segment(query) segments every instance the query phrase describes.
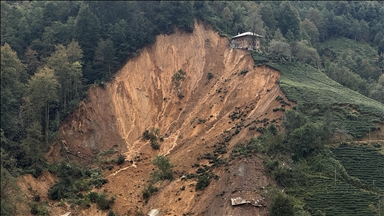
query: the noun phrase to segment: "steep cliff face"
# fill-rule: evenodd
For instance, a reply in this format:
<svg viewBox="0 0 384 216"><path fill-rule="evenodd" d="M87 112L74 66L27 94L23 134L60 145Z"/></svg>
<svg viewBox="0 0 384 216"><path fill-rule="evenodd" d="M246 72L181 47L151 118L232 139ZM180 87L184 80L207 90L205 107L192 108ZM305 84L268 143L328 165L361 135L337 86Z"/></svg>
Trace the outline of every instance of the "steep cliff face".
<svg viewBox="0 0 384 216"><path fill-rule="evenodd" d="M196 192L194 188L195 180L184 181L179 179L159 185L160 190L152 196L148 204L142 204L141 192L145 186L153 167L150 161L156 154L167 155L175 166L175 177L195 172L197 168L192 168L193 163L210 164L201 157L208 152L212 152L215 144L222 143L227 133L231 133L231 139L224 144L227 152L219 157L228 158L231 150L235 144L243 143L259 133L254 128L264 127L271 122L280 125L284 112L271 110L282 105L275 99L278 95L285 98L277 83L280 73L264 66L254 66L253 59L248 51L229 48L229 42L225 37L221 37L208 26L196 22L194 33L177 32L171 35L160 35L152 46L143 49L138 56L128 61L110 82L101 87L90 87L87 99L80 104L78 109L65 120L59 129L64 141L69 150L83 156L113 147L125 154L126 158L134 160L132 165L125 165L119 170L114 170L105 174L110 181L105 187L106 192L118 195L113 209L120 214L131 214L140 209L147 211L153 208L161 209L163 214L181 215L189 212L195 215L226 215L230 214L253 215L266 215L266 208L262 207L245 206L233 208L230 204L230 198L234 196L248 197L250 199L262 199L262 193L258 189L272 183L264 174L261 160L257 158L229 161L229 168L219 167L213 172L220 177L202 192ZM153 150L148 141L142 141L141 136L144 130L158 127L160 135L164 138L159 150ZM187 188L183 191L179 191L182 186Z"/></svg>

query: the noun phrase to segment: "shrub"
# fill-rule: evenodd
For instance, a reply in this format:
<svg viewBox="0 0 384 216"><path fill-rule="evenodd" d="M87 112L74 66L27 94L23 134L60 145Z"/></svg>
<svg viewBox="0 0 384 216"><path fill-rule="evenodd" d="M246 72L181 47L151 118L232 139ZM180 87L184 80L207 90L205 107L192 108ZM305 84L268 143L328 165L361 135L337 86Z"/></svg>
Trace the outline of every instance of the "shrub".
<svg viewBox="0 0 384 216"><path fill-rule="evenodd" d="M34 203L31 208L30 213L33 215L37 215L38 213L38 208L36 203Z"/></svg>
<svg viewBox="0 0 384 216"><path fill-rule="evenodd" d="M248 70L246 69L241 71L240 71L239 75L246 75L248 72Z"/></svg>
<svg viewBox="0 0 384 216"><path fill-rule="evenodd" d="M153 186L153 184L149 184L147 188L143 190L142 195L143 193L143 197L146 201L146 203L147 203L151 195L152 194L158 191L158 188Z"/></svg>
<svg viewBox="0 0 384 216"><path fill-rule="evenodd" d="M102 178L96 178L98 179L94 179L92 183L93 183L93 186L94 184L96 188L101 188L102 186L103 185L107 183L108 183L108 179Z"/></svg>
<svg viewBox="0 0 384 216"><path fill-rule="evenodd" d="M109 148L109 149L103 152L98 153L98 156L103 156L116 153L118 151L113 148Z"/></svg>
<svg viewBox="0 0 384 216"><path fill-rule="evenodd" d="M124 163L125 159L124 155L120 154L118 157L117 162L116 160L117 165L122 165L120 164Z"/></svg>
<svg viewBox="0 0 384 216"><path fill-rule="evenodd" d="M198 179L196 186L196 190L204 190L204 188L208 186L210 184L210 180L209 176L205 174L206 175L199 176Z"/></svg>
<svg viewBox="0 0 384 216"><path fill-rule="evenodd" d="M172 180L173 178L173 172L172 167L173 169L173 164L170 163L169 159L163 156L156 156L156 157L152 162L153 164L157 166L159 170L156 170L152 175L153 181L161 180L165 180L167 179Z"/></svg>
<svg viewBox="0 0 384 216"><path fill-rule="evenodd" d="M279 194L278 196L273 199L272 204L269 211L269 215L272 216L293 216L294 214L294 206L292 202L288 197L283 195L284 194Z"/></svg>
<svg viewBox="0 0 384 216"><path fill-rule="evenodd" d="M303 126L299 128L293 130L289 138L288 142L294 154L293 158L294 160L298 160L300 158L304 158L311 154L313 152L322 148L321 138L319 132L320 130L317 125L316 125L312 123L308 123Z"/></svg>
<svg viewBox="0 0 384 216"><path fill-rule="evenodd" d="M213 78L215 76L210 72L208 72L207 75L207 79L209 80Z"/></svg>
<svg viewBox="0 0 384 216"><path fill-rule="evenodd" d="M180 91L177 95L180 100L183 98L184 98L184 96L182 92Z"/></svg>
<svg viewBox="0 0 384 216"><path fill-rule="evenodd" d="M156 150L157 150L161 147L160 146L156 138L155 140L151 140L151 142L150 143L152 148Z"/></svg>
<svg viewBox="0 0 384 216"><path fill-rule="evenodd" d="M110 209L108 213L108 216L116 216L116 214Z"/></svg>
<svg viewBox="0 0 384 216"><path fill-rule="evenodd" d="M48 191L49 198L52 200L60 200L60 199L69 197L68 195L71 191L71 185L66 183L72 181L66 181L61 180L61 181L52 186Z"/></svg>
<svg viewBox="0 0 384 216"><path fill-rule="evenodd" d="M84 198L81 192L88 191L92 189L93 185L97 188L103 187L101 186L109 181L106 179L102 178L101 171L97 169L86 169L82 168L75 164L70 164L63 162L59 164L55 170L59 177L60 177L60 181L52 186L48 191L48 195L51 200L59 200L65 198L69 198L71 202L73 202L78 205L85 207L89 206L89 202L87 201L87 197ZM81 200L75 200L79 198Z"/></svg>
<svg viewBox="0 0 384 216"><path fill-rule="evenodd" d="M96 192L90 192L88 195L89 200L93 203L96 203L99 209L104 210L109 209L111 204L114 203L115 199L115 197L110 197L112 198L108 199L106 194L104 193L100 194Z"/></svg>
<svg viewBox="0 0 384 216"><path fill-rule="evenodd" d="M145 140L150 140L151 147L156 150L158 150L160 147L160 145L158 141L159 129L157 128L152 128L149 130L145 130L142 135L142 138Z"/></svg>
<svg viewBox="0 0 384 216"><path fill-rule="evenodd" d="M35 167L27 171L27 173L31 174L34 178L37 178L42 175L43 171L43 168L39 165L35 166L33 166Z"/></svg>
<svg viewBox="0 0 384 216"><path fill-rule="evenodd" d="M49 211L46 206L46 203L33 203L31 208L30 212L32 215L47 216L49 215Z"/></svg>
<svg viewBox="0 0 384 216"><path fill-rule="evenodd" d="M179 70L173 75L172 80L174 83L177 89L178 88L180 87L180 81L184 81L185 79L186 72L181 69Z"/></svg>

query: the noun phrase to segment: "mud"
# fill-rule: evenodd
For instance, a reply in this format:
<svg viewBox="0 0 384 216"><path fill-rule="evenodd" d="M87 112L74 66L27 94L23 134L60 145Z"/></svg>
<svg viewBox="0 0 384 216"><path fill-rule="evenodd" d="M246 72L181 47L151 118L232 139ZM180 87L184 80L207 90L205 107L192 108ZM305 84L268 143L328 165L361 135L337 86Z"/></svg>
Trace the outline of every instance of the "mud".
<svg viewBox="0 0 384 216"><path fill-rule="evenodd" d="M223 140L223 134L234 129L239 125L243 125L241 130L226 143L227 153L220 157L228 158L234 144L243 143L260 134L254 128L265 127L273 122L279 127L284 111L273 111L274 108L281 108L281 103L275 98L279 95L287 100L277 84L280 74L276 71L265 66L255 66L249 51L229 48L228 38L222 37L209 26L196 21L194 33L177 32L171 35L160 35L154 44L143 49L140 54L132 59L116 74L112 80L103 86L96 86L89 89L87 99L79 104L79 108L64 121L60 128L61 135L69 150L86 159L97 153L113 147L125 155L127 160L132 160L133 164L126 162L121 166L103 174L110 180L101 190L109 194L115 194L117 199L111 208L120 215L132 215L140 211L146 214L152 209L160 209L162 215L267 215L267 207L255 207L247 205L234 207L230 206L230 197L243 196L248 199L262 199L265 192L259 189L274 183L265 174L261 159L257 158L230 161L227 167L219 167L213 171L220 178L214 181L203 191L195 191L196 178L187 181L179 179L183 174L193 173L197 170L191 166L196 163L209 163L198 159L207 152L213 152L213 146ZM167 155L175 166L174 171L175 180L158 183L159 191L151 197L147 205L142 198L142 192L154 167L151 163L151 159L158 154ZM164 140L157 151L152 149L149 142L141 139L142 132L151 128L158 128ZM181 69L187 74L177 83L171 78ZM51 157L58 154L59 150L51 150ZM81 210L78 214L91 214L86 210ZM58 143L55 148L63 148ZM183 185L186 190L179 190ZM232 118L234 112L238 115Z"/></svg>

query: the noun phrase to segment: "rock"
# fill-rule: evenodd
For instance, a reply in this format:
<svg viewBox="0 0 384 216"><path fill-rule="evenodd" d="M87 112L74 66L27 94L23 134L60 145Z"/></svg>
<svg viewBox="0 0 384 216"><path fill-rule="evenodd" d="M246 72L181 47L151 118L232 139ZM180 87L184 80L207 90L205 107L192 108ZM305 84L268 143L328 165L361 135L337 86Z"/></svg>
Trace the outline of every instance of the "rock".
<svg viewBox="0 0 384 216"><path fill-rule="evenodd" d="M153 209L149 211L147 215L148 216L158 216L160 214L160 210L158 209Z"/></svg>

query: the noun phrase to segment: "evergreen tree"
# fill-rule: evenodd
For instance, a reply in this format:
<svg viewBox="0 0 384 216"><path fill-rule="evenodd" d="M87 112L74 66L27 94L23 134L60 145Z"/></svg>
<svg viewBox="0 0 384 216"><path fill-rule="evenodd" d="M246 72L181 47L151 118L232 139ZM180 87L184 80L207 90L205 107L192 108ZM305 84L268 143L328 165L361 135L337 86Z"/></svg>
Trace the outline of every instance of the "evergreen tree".
<svg viewBox="0 0 384 216"><path fill-rule="evenodd" d="M28 75L32 76L36 71L37 69L40 65L41 64L38 58L38 54L37 51L33 50L28 46L24 54L24 57L23 62L25 65Z"/></svg>
<svg viewBox="0 0 384 216"><path fill-rule="evenodd" d="M313 22L306 18L305 18L303 22L301 22L301 29L306 30L304 31L308 34L310 41L312 45L316 45L318 43L319 39L319 32L316 26Z"/></svg>
<svg viewBox="0 0 384 216"><path fill-rule="evenodd" d="M28 76L25 70L24 66L17 56L16 52L12 50L10 46L6 43L1 48L1 94L1 126L5 133L7 137L12 136L16 137L18 133L20 125L18 125L18 116L17 116L19 108L22 102L22 98L25 93L25 84L27 81Z"/></svg>
<svg viewBox="0 0 384 216"><path fill-rule="evenodd" d="M384 104L384 74L382 74L379 78L377 83L372 84L372 86L370 92L370 97Z"/></svg>
<svg viewBox="0 0 384 216"><path fill-rule="evenodd" d="M87 3L83 3L76 18L75 25L75 30L74 35L76 40L82 48L84 56L83 57L83 62L92 62L94 55L95 50L100 37L100 24L98 18L90 9ZM86 78L90 81L92 80L92 74L84 74Z"/></svg>
<svg viewBox="0 0 384 216"><path fill-rule="evenodd" d="M110 26L109 31L108 29L110 40L114 43L112 44L114 47L114 44L118 44L117 48L114 55L119 62L124 62L127 58L127 57L132 51L132 47L130 47L130 45L132 38L128 37L129 31L128 23L123 19L112 25ZM104 41L102 45L100 41L99 41L96 51L98 56L97 57L95 52L95 57L94 62L96 59L100 59L100 52L105 50L100 50L105 48L105 40L100 40ZM96 71L97 75L96 74L97 79L102 79L102 74L99 73L99 70ZM97 68L97 65L93 67Z"/></svg>
<svg viewBox="0 0 384 216"><path fill-rule="evenodd" d="M260 9L257 5L250 2L246 5L250 8L249 9L248 13L244 21L245 23L245 28L250 29L247 31L250 31L261 35L265 35L264 23L261 17L259 10Z"/></svg>
<svg viewBox="0 0 384 216"><path fill-rule="evenodd" d="M384 39L384 34L382 32L378 32L375 36L373 41L376 46L377 46L381 43L379 42Z"/></svg>
<svg viewBox="0 0 384 216"><path fill-rule="evenodd" d="M260 5L261 7L260 12L261 18L263 21L266 27L268 27L269 31L270 31L269 34L271 34L275 31L277 26L277 22L274 15L273 11L270 4L262 4Z"/></svg>
<svg viewBox="0 0 384 216"><path fill-rule="evenodd" d="M56 46L56 50L47 60L47 66L53 70L60 84L61 93L60 94L60 102L62 105L64 110L66 110L67 106L73 99L77 99L77 91L81 84L80 78L82 77L81 65L82 51L77 42L73 41L66 47L60 44Z"/></svg>
<svg viewBox="0 0 384 216"><path fill-rule="evenodd" d="M28 82L29 96L35 108L36 112L44 112L44 136L45 144L48 144L49 118L49 114L50 106L52 102L57 102L58 100L57 91L60 86L59 82L58 82L53 70L46 66L39 68L37 72Z"/></svg>
<svg viewBox="0 0 384 216"><path fill-rule="evenodd" d="M108 40L100 40L98 45L96 49L93 65L95 69L96 73L99 78L100 76L102 80L107 81L111 76L113 71L115 71L117 62L116 63L115 51L116 53L113 43L110 39L106 39Z"/></svg>
<svg viewBox="0 0 384 216"><path fill-rule="evenodd" d="M228 7L228 6L224 8L221 14L221 18L222 18L224 22L223 23L223 28L225 31L226 32L231 32L232 27L234 18L234 16L233 14Z"/></svg>
<svg viewBox="0 0 384 216"><path fill-rule="evenodd" d="M283 35L289 40L301 40L300 29L300 18L296 9L292 7L290 3L285 1L281 3L279 10L279 15L277 16L278 24L279 27Z"/></svg>
<svg viewBox="0 0 384 216"><path fill-rule="evenodd" d="M0 198L1 202L0 214L3 215L17 215L22 213L18 211L17 205L21 202L20 196L19 198L18 195L20 192L16 179L8 172L8 170L3 167L3 164L1 164L0 171ZM1 150L1 158L2 160L4 156L3 154L3 150Z"/></svg>

